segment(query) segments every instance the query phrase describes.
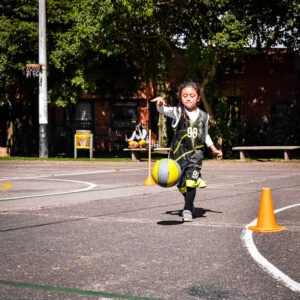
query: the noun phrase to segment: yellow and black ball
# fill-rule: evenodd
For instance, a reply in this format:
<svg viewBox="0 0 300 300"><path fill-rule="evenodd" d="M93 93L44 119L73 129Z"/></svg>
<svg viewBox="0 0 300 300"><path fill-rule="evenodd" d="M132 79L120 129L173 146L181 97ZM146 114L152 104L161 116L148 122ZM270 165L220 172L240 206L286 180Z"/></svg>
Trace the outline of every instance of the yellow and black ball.
<svg viewBox="0 0 300 300"><path fill-rule="evenodd" d="M157 161L154 165L152 169L152 177L155 182L159 185L163 187L170 187L176 185L179 180L181 176L181 169L179 165L175 160L169 159L162 159Z"/></svg>

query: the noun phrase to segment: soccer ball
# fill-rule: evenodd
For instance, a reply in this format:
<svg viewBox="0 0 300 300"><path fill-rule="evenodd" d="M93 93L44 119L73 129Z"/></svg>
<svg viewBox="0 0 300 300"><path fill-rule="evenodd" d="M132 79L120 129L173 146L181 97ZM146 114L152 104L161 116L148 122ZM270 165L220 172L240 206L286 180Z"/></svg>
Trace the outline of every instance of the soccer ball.
<svg viewBox="0 0 300 300"><path fill-rule="evenodd" d="M170 187L176 185L179 180L181 176L181 169L179 165L175 160L169 159L162 159L158 161L157 161L153 167L152 172L152 177L155 182L162 187Z"/></svg>

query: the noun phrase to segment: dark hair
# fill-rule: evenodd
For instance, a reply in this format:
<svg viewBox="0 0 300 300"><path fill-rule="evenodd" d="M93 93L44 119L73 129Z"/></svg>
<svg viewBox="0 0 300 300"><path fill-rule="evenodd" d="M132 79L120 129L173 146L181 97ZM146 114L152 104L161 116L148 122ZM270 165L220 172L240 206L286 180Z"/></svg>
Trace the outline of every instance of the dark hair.
<svg viewBox="0 0 300 300"><path fill-rule="evenodd" d="M199 96L201 95L202 89L199 84L194 81L190 81L188 80L179 85L177 91L177 96L179 100L178 103L177 108L181 107L181 117L184 122L188 120L188 117L185 111L184 106L181 101L181 94L183 89L190 86L190 87L194 88Z"/></svg>
<svg viewBox="0 0 300 300"><path fill-rule="evenodd" d="M180 100L182 90L185 88L189 86L193 87L196 91L198 95L200 95L202 90L202 89L199 84L194 81L186 81L184 82L178 86L177 92L177 96Z"/></svg>

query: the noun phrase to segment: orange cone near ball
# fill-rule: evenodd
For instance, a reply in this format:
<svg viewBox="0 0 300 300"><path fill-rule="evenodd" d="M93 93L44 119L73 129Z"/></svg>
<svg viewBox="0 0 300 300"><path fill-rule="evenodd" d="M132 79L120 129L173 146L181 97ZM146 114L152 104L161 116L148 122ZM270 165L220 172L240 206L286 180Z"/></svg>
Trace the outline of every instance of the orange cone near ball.
<svg viewBox="0 0 300 300"><path fill-rule="evenodd" d="M257 225L255 226L248 226L248 229L258 232L273 232L282 231L286 229L285 227L277 225L273 208L272 200L272 196L270 188L264 188L263 187L260 201L260 205L258 214Z"/></svg>

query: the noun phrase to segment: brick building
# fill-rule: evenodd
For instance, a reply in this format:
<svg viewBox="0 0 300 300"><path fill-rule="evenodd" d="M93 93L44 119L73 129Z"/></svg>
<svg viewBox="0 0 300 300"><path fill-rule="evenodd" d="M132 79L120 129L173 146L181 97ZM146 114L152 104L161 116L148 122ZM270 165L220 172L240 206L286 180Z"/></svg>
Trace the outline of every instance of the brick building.
<svg viewBox="0 0 300 300"><path fill-rule="evenodd" d="M221 82L221 93L230 99L234 99L240 108L240 118L244 125L245 129L249 133L244 143L250 145L293 145L300 144L300 55L278 52L267 55L257 55L246 58L242 72L223 78Z"/></svg>
<svg viewBox="0 0 300 300"><path fill-rule="evenodd" d="M246 57L243 67L239 72L231 73L221 78L219 84L220 94L228 98L228 110L231 102L239 108L238 114L245 130L245 136L241 143L251 145L282 145L287 144L291 145L300 144L300 90L300 55L277 52L266 55L258 55ZM141 122L152 129L155 141L157 132L157 120L153 112L148 114L150 95L148 98L146 93L140 92L132 98L126 98L119 96L103 95L93 96L83 95L76 105L76 109L71 113L64 109L50 109L49 126L51 130L49 137L50 153L57 155L61 154L72 155L74 134L77 129L87 129L92 131L94 135L94 145L95 151L121 151L125 145L125 135L130 135L134 128L137 121ZM180 76L184 76L186 69L186 64L181 56L177 56L171 75L174 81L176 77L180 82ZM149 121L149 115L151 115L151 125Z"/></svg>

